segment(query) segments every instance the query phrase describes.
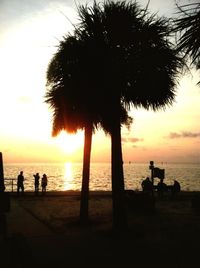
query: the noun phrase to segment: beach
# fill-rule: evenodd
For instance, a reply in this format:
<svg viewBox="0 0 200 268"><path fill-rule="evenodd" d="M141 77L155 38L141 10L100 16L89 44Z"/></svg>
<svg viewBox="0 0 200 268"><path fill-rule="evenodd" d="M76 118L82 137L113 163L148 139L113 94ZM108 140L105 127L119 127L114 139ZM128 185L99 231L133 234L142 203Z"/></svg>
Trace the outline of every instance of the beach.
<svg viewBox="0 0 200 268"><path fill-rule="evenodd" d="M84 264L93 267L98 267L114 265L122 265L126 267L131 264L140 267L146 267L146 265L154 265L154 267L190 267L198 261L198 252L200 237L200 215L198 207L194 208L191 202L198 193L196 192L182 192L173 199L169 194L161 198L155 197L155 207L153 210L148 208L127 205L128 226L128 230L120 235L112 232L112 203L111 192L103 191L94 191L90 192L89 207L90 223L84 227L80 227L79 222L80 191L66 191L64 192L47 192L46 196L34 196L34 193L30 192L21 197L17 197L16 193L11 194L11 210L7 214L7 222L8 232L7 247L3 246L6 253L11 260L2 267L7 267L13 260L21 265L20 267L33 267L52 267L66 267L68 264L77 267ZM24 257L19 259L19 256L10 252L20 250L20 247L27 251ZM12 249L16 244L18 249Z"/></svg>

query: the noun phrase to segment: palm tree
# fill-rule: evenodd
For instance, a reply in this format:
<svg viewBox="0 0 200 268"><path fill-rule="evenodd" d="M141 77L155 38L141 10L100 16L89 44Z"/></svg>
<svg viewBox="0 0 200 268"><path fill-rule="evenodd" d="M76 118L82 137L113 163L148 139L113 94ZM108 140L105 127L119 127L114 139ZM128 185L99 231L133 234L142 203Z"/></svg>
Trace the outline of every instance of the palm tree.
<svg viewBox="0 0 200 268"><path fill-rule="evenodd" d="M117 229L123 229L127 225L126 218L124 187L123 164L121 141L120 106L123 106L128 112L132 106L156 110L163 108L173 103L175 96L175 88L179 72L179 67L182 67L182 62L169 40L171 29L168 19L158 18L154 15L148 15L147 8L142 9L134 2L121 1L116 2L112 1L106 1L102 4L94 3L92 7L84 6L79 6L80 25L76 30L76 34L82 39L87 40L90 45L91 57L89 61L93 67L90 71L90 76L93 83L100 88L101 95L105 97L104 105L105 111L103 117L108 127L112 143L111 147L112 155L112 183L113 205L113 226Z"/></svg>
<svg viewBox="0 0 200 268"><path fill-rule="evenodd" d="M52 135L55 136L62 130L72 133L76 133L78 129L84 129L85 131L83 165L82 182L80 211L80 222L83 224L87 224L89 219L88 210L89 188L90 161L92 138L92 134L98 127L102 126L107 133L107 125L103 126L102 116L100 112L102 109L102 100L103 96L99 93L96 97L95 87L90 84L91 80L88 76L89 72L86 59L89 58L88 52L89 53L87 41L80 38L76 35L68 35L60 42L58 50L50 62L47 71L47 92L45 96L45 102L49 104L53 111L53 126ZM123 107L121 107L120 122L129 127L132 121Z"/></svg>
<svg viewBox="0 0 200 268"><path fill-rule="evenodd" d="M180 33L180 35L178 39L177 50L183 52L183 56L186 58L190 57L191 61L192 62L190 63L195 65L196 69L200 69L200 3L196 3L190 4L192 3L181 6L177 5L179 12L180 16L175 20L175 24L174 31ZM197 83L200 84L200 81Z"/></svg>
<svg viewBox="0 0 200 268"><path fill-rule="evenodd" d="M93 6L79 6L78 13L81 21L75 28L73 36L67 38L61 45L60 50L50 64L47 77L50 90L47 96L47 100L63 119L58 123L59 129L68 129L67 120L69 119L73 126L86 129L89 125L91 129L100 123L111 136L112 174L113 220L113 229L122 230L127 226L125 202L123 163L121 141L122 110L126 116L132 106L156 110L172 105L175 97L175 88L180 67L182 66L182 62L169 40L171 30L168 20L159 18L154 15L149 15L146 8L141 10L135 2L124 1L120 2L106 1L101 5L94 2ZM56 106L54 98L59 90L60 99ZM62 102L63 108L59 108Z"/></svg>

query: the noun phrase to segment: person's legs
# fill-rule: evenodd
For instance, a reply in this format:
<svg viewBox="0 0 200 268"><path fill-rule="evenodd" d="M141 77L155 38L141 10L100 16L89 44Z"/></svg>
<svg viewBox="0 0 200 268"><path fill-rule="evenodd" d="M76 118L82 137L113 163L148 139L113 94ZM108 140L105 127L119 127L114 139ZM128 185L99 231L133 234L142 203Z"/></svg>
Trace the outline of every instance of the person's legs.
<svg viewBox="0 0 200 268"><path fill-rule="evenodd" d="M37 196L39 189L39 185L35 184L35 193Z"/></svg>
<svg viewBox="0 0 200 268"><path fill-rule="evenodd" d="M21 185L22 194L24 194L24 187L25 186Z"/></svg>

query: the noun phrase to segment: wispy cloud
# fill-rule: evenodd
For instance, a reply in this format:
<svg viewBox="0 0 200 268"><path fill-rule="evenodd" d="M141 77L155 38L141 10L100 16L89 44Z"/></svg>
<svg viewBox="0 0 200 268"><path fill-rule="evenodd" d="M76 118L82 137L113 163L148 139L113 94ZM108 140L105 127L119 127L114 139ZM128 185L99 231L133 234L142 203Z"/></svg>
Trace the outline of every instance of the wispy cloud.
<svg viewBox="0 0 200 268"><path fill-rule="evenodd" d="M171 139L184 138L196 138L200 137L200 132L193 132L187 131L184 131L180 132L171 132L168 137Z"/></svg>
<svg viewBox="0 0 200 268"><path fill-rule="evenodd" d="M124 138L126 137L122 138L122 142L129 143L136 143L144 140L141 138Z"/></svg>

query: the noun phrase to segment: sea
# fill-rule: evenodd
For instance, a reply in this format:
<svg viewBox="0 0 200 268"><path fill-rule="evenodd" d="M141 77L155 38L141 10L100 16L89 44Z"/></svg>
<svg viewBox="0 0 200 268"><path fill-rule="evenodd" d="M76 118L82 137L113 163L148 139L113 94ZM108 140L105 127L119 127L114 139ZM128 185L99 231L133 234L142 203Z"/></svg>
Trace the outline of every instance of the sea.
<svg viewBox="0 0 200 268"><path fill-rule="evenodd" d="M8 164L4 164L4 174L6 191L16 191L16 179L20 171L23 171L25 179L24 183L25 191L34 191L34 179L33 175L38 172L41 178L44 173L48 176L48 182L47 191L81 190L82 174L82 163L76 163L69 162L65 163L50 163ZM200 165L197 163L173 163L162 162L153 165L164 170L165 178L164 180L167 185L172 185L174 179L178 180L181 186L181 190L186 191L200 191ZM123 164L124 172L124 179L125 189L139 191L141 190L141 183L144 178L151 177L151 171L149 167L149 163L139 163L129 162ZM112 187L111 182L111 163L91 163L90 168L90 182L89 187L91 191L111 191ZM155 178L154 182L155 186L160 179Z"/></svg>

